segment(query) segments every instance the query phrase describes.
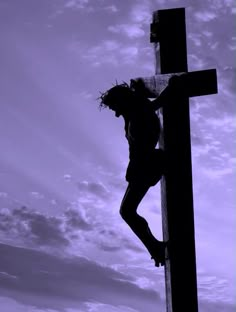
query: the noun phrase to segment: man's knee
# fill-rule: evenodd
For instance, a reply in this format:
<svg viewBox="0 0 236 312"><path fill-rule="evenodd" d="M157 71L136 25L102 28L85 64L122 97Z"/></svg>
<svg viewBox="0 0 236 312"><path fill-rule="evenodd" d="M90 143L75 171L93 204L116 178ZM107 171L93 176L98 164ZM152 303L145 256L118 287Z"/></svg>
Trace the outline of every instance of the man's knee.
<svg viewBox="0 0 236 312"><path fill-rule="evenodd" d="M126 219L127 212L123 205L121 205L120 210L119 209L120 214L123 219Z"/></svg>
<svg viewBox="0 0 236 312"><path fill-rule="evenodd" d="M122 204L120 208L120 212L119 210L121 217L126 221L130 221L128 220L132 219L132 213L130 213L130 211L127 205L123 204Z"/></svg>

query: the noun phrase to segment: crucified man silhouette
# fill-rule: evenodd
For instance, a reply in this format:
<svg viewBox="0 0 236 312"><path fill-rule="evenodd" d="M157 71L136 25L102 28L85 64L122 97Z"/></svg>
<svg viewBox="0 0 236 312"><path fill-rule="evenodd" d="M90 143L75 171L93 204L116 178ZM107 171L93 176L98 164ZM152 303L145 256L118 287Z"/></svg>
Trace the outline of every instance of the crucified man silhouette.
<svg viewBox="0 0 236 312"><path fill-rule="evenodd" d="M167 243L157 240L152 233L146 220L137 213L137 209L148 190L159 182L165 170L165 163L164 152L160 149L156 149L160 133L160 122L156 112L164 103L169 102L171 97L175 93L171 83L168 86L160 95L156 100L150 101L145 94L145 89L139 82L132 81L131 86L126 83L120 84L113 87L101 95L100 108L108 108L115 112L115 117L124 117L125 127L125 135L128 141L129 147L129 162L126 173L126 180L128 184L125 194L121 203L120 214L125 221L142 242L155 262L155 266L164 265L165 261L165 250Z"/></svg>

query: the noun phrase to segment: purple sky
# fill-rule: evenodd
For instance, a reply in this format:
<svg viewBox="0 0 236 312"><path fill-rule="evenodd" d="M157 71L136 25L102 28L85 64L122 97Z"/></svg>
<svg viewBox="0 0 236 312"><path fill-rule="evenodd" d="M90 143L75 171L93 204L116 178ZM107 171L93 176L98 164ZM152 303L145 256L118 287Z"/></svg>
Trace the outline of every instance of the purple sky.
<svg viewBox="0 0 236 312"><path fill-rule="evenodd" d="M1 40L0 59L0 143L0 305L3 312L122 312L165 311L164 269L156 269L147 252L119 215L119 205L126 187L124 176L128 155L128 150L121 119L116 119L110 111L99 111L96 97L114 83L140 76L154 75L154 61L153 48L149 41L149 27L153 10L180 7L186 7L188 56L189 71L212 68L217 68L219 94L191 99L191 123L198 282L200 312L235 312L236 259L235 172L236 159L235 58L236 43L235 20L236 11L233 0L123 0L0 0L0 36ZM152 188L140 207L139 212L146 217L157 238L162 239L160 201L160 190L157 186Z"/></svg>

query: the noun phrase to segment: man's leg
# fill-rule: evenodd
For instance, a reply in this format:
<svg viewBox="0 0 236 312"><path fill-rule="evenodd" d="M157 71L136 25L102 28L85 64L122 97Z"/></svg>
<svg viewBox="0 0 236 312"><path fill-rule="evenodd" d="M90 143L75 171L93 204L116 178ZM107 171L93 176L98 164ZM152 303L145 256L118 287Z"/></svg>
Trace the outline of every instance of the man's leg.
<svg viewBox="0 0 236 312"><path fill-rule="evenodd" d="M153 236L146 220L138 214L137 215L137 210L138 206L145 195L149 189L149 185L141 184L131 184L131 182L128 186L120 207L120 213L122 217L130 227L143 243L153 257L158 247L161 243Z"/></svg>

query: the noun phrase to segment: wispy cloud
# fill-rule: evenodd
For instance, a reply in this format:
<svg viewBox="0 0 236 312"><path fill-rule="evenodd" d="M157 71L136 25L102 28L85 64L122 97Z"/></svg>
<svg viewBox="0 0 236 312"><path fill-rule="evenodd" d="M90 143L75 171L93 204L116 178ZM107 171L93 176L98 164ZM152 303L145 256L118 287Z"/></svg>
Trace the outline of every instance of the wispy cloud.
<svg viewBox="0 0 236 312"><path fill-rule="evenodd" d="M114 13L120 12L119 11L119 10L116 5L112 4L114 5L110 5L103 8L109 12Z"/></svg>
<svg viewBox="0 0 236 312"><path fill-rule="evenodd" d="M124 63L131 63L135 62L136 59L139 53L138 48L134 46L127 46L129 47L124 47L124 48L120 50L120 54L122 55Z"/></svg>
<svg viewBox="0 0 236 312"><path fill-rule="evenodd" d="M110 193L102 183L91 182L85 181L81 181L83 182L78 182L77 185L79 192L84 194L85 193L89 194L90 196L104 198L102 199L107 199L110 197Z"/></svg>
<svg viewBox="0 0 236 312"><path fill-rule="evenodd" d="M112 65L116 65L119 63L118 62L116 55L114 55L119 53L119 48L120 44L117 41L113 40L105 40L100 44L90 48L84 53L83 57L91 61L93 66L99 66L105 63Z"/></svg>
<svg viewBox="0 0 236 312"><path fill-rule="evenodd" d="M194 54L189 54L188 57L190 66L191 66L190 70L200 70L204 68L206 62L204 58L203 59L200 55ZM195 42L195 45L200 44L201 46L201 40L199 39L197 39L192 36L190 39L191 41ZM196 39L196 43L195 41Z"/></svg>
<svg viewBox="0 0 236 312"><path fill-rule="evenodd" d="M148 1L143 1L139 3L134 5L131 9L130 16L132 21L141 25L149 24L151 21L151 11L150 6Z"/></svg>
<svg viewBox="0 0 236 312"><path fill-rule="evenodd" d="M206 274L206 272L199 272L198 275L198 290L199 298L200 300L204 300L207 302L212 302L214 303L219 302L217 303L227 302L228 300L229 281L223 278L222 278L215 276Z"/></svg>
<svg viewBox="0 0 236 312"><path fill-rule="evenodd" d="M138 312L138 310L136 309L131 308L126 306L120 305L116 307L112 305L100 303L96 303L90 302L92 303L86 303L86 307L89 309L86 311L91 312L101 312L99 311L106 312Z"/></svg>
<svg viewBox="0 0 236 312"><path fill-rule="evenodd" d="M140 24L118 24L120 25L110 26L109 25L108 30L114 33L120 34L124 34L125 35L129 38L133 39L137 38L142 37L146 34L145 33Z"/></svg>
<svg viewBox="0 0 236 312"><path fill-rule="evenodd" d="M194 15L197 21L202 22L208 22L213 20L217 18L217 15L215 13L208 11L198 11L200 12L195 12Z"/></svg>
<svg viewBox="0 0 236 312"><path fill-rule="evenodd" d="M216 130L220 128L226 133L234 133L236 129L236 116L231 116L224 114L218 118L214 117L207 118L206 123L208 125L214 130Z"/></svg>
<svg viewBox="0 0 236 312"><path fill-rule="evenodd" d="M201 39L202 35L200 34L198 34L190 33L188 36L189 39L193 42L196 47L198 47L202 45L202 41Z"/></svg>
<svg viewBox="0 0 236 312"><path fill-rule="evenodd" d="M235 173L236 171L236 170L232 170L234 169L229 167L227 168L211 168L213 169L208 168L202 169L203 174L208 178L215 180L224 178L224 176Z"/></svg>
<svg viewBox="0 0 236 312"><path fill-rule="evenodd" d="M31 193L30 191L30 194L33 198L38 199L43 199L44 197L44 195L36 191L32 191Z"/></svg>
<svg viewBox="0 0 236 312"><path fill-rule="evenodd" d="M0 198L7 198L8 196L9 195L5 192L0 192Z"/></svg>
<svg viewBox="0 0 236 312"><path fill-rule="evenodd" d="M209 6L212 10L219 11L219 10L224 13L225 13L227 8L232 9L235 5L235 1L233 0L215 0L214 2L210 0L207 0L207 5L209 5ZM205 5L205 2L204 3Z"/></svg>
<svg viewBox="0 0 236 312"><path fill-rule="evenodd" d="M58 3L57 9L48 17L52 19L59 17L69 10L85 10L88 12L92 12L94 11L92 7L89 4L90 0L62 0L63 2L59 4ZM48 26L50 28L52 27L50 23Z"/></svg>
<svg viewBox="0 0 236 312"><path fill-rule="evenodd" d="M65 8L83 9L89 2L89 0L67 0L64 6L65 6Z"/></svg>
<svg viewBox="0 0 236 312"><path fill-rule="evenodd" d="M138 51L138 47L134 45L130 45L122 44L115 40L105 40L98 45L97 45L89 49L88 50L88 51L84 53L84 58L90 61L93 66L100 66L106 64L112 65L115 66L135 63L139 55Z"/></svg>

